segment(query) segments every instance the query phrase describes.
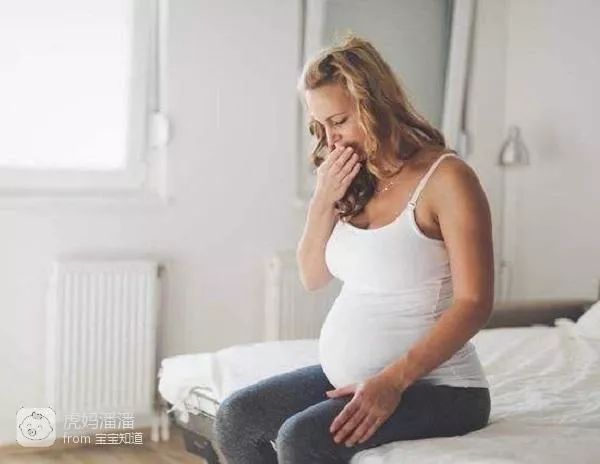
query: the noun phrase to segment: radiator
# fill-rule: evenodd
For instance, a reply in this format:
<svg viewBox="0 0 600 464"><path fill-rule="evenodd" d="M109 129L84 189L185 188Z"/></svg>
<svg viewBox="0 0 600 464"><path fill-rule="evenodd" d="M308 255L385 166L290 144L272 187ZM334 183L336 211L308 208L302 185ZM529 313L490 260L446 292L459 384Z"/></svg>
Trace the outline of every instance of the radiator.
<svg viewBox="0 0 600 464"><path fill-rule="evenodd" d="M47 316L47 361L46 390L48 405L54 409L57 417L57 433L66 415L80 414L133 413L136 427L148 425L152 418L155 389L156 337L159 292L157 263L149 260L116 260L110 261L70 260L53 263L48 295Z"/></svg>
<svg viewBox="0 0 600 464"><path fill-rule="evenodd" d="M265 340L280 340L318 338L321 326L335 298L339 293L341 286L341 282L335 278L324 288L311 292L306 291L301 283L294 249L278 252L267 260L266 265L265 318Z"/></svg>

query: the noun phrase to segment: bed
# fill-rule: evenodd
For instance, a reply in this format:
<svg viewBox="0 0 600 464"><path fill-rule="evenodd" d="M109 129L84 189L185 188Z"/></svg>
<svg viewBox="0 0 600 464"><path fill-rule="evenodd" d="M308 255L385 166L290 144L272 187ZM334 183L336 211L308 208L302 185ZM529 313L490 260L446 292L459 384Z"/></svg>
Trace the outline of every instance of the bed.
<svg viewBox="0 0 600 464"><path fill-rule="evenodd" d="M350 464L420 463L546 463L600 463L600 302L579 301L513 303L500 305L495 309L488 325L471 339L476 348L490 384L492 408L488 426L467 435L395 442L360 452L353 457ZM211 352L182 355L163 359L159 374L159 393L170 409L169 413L176 426L183 428L187 451L203 457L210 464L223 463L213 443L212 424L220 401L236 390L273 375L317 362L317 339L299 339L238 345Z"/></svg>

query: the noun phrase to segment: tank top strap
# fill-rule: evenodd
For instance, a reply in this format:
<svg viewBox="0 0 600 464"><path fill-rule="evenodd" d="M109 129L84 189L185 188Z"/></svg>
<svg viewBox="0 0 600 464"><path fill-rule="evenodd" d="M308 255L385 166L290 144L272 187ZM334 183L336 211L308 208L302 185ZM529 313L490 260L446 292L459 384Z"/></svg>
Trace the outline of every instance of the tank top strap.
<svg viewBox="0 0 600 464"><path fill-rule="evenodd" d="M443 159L449 156L457 156L453 153L445 153L438 158L430 167L426 173L421 179L416 188L408 204L408 206L414 209L417 201L428 180Z"/></svg>

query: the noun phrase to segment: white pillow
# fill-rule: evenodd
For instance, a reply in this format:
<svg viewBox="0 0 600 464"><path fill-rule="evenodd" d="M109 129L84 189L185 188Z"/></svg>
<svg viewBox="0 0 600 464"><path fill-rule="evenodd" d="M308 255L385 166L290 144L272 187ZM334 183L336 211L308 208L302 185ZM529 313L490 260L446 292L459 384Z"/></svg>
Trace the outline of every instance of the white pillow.
<svg viewBox="0 0 600 464"><path fill-rule="evenodd" d="M581 317L577 320L576 325L578 333L583 336L589 338L595 338L600 339L600 300L591 306Z"/></svg>

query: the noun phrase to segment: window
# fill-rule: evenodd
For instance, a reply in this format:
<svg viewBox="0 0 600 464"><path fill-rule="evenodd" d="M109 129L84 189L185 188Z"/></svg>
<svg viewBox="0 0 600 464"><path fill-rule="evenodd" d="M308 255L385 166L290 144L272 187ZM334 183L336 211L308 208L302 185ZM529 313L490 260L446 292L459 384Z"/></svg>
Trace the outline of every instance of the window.
<svg viewBox="0 0 600 464"><path fill-rule="evenodd" d="M143 191L156 177L153 164L166 142L166 120L162 114L160 67L162 47L161 31L162 1L157 0L20 0L0 2L0 129L2 133L0 149L0 192L6 195L40 193L99 194Z"/></svg>

